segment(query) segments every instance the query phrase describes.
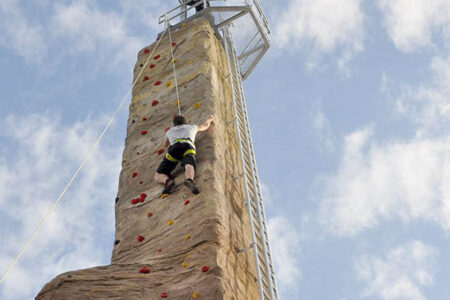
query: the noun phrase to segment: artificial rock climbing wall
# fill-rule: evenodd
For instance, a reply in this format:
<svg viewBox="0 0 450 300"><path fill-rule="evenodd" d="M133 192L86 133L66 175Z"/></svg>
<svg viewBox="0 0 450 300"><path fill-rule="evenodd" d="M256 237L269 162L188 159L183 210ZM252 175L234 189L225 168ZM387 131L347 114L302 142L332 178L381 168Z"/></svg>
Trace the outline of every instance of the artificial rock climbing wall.
<svg viewBox="0 0 450 300"><path fill-rule="evenodd" d="M251 243L248 216L245 205L238 148L233 118L233 109L225 54L207 20L199 18L172 30L172 45L166 33L161 39L158 47L156 42L140 51L134 73L135 86L129 112L126 141L115 208L116 214L116 230L111 265L66 273L58 276L44 287L35 299L209 299L259 299L252 251L238 253L238 249L247 248ZM173 115L177 113L176 95L170 47L173 47L178 77L182 114L193 124L200 124L211 114L215 114L215 123L208 131L198 134L196 142L198 157L196 182L202 193L193 196L183 184L184 176L182 169L175 170L177 186L173 194L163 200L160 196L162 186L153 182L154 173L164 154L160 148L165 132L172 124Z"/></svg>

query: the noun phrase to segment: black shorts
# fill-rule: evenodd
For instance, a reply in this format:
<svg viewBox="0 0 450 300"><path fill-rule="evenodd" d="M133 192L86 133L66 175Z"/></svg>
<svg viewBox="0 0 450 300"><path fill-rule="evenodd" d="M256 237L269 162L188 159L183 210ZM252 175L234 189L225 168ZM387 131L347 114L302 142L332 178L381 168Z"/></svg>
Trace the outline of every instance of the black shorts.
<svg viewBox="0 0 450 300"><path fill-rule="evenodd" d="M196 170L196 161L195 150L191 144L183 142L179 142L170 146L163 160L160 164L157 170L157 173L164 174L170 176L172 171L177 167L178 161L181 161L181 164L183 167L188 164L193 166Z"/></svg>

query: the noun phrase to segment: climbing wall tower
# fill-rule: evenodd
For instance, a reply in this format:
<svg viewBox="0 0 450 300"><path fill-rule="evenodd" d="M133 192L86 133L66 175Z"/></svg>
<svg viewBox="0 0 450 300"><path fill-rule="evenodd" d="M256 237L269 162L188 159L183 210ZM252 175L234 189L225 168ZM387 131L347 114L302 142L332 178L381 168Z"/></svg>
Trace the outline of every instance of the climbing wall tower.
<svg viewBox="0 0 450 300"><path fill-rule="evenodd" d="M257 171L253 151L242 82L252 71L268 48L268 25L256 0L241 6L211 6L188 18L191 9L182 4L161 17L161 22L167 27L153 44L141 50L134 70L133 93L127 126L127 134L117 197L115 202L116 220L116 236L110 265L66 273L58 276L44 287L35 299L238 299L278 299L268 240ZM177 187L171 195L163 199L160 195L162 187L153 181L154 173L164 154L161 145L166 130L171 126L173 116L178 114L178 108L190 123L200 124L211 114L215 115L215 123L209 130L197 135L197 172L196 181L201 193L193 196L183 184L184 176L182 170L175 169ZM251 35L245 44L236 43L229 27L239 20L244 20Z"/></svg>

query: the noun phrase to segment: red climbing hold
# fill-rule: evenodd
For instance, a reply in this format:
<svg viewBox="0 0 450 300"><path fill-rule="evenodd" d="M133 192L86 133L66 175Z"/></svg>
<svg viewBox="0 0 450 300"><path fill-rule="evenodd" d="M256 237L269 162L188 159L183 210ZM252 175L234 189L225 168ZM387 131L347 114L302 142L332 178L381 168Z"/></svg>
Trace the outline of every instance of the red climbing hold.
<svg viewBox="0 0 450 300"><path fill-rule="evenodd" d="M209 267L207 266L203 266L205 267L202 267L201 271L203 272L207 272L209 269Z"/></svg>
<svg viewBox="0 0 450 300"><path fill-rule="evenodd" d="M173 116L173 118L174 120L177 116L175 113Z"/></svg>
<svg viewBox="0 0 450 300"><path fill-rule="evenodd" d="M168 296L169 295L165 292L161 293L160 297L163 298L167 298Z"/></svg>
<svg viewBox="0 0 450 300"><path fill-rule="evenodd" d="M144 76L143 81L144 82L149 80L150 78L148 76Z"/></svg>
<svg viewBox="0 0 450 300"><path fill-rule="evenodd" d="M159 149L157 152L158 155L162 155L160 154L164 153L164 149Z"/></svg>
<svg viewBox="0 0 450 300"><path fill-rule="evenodd" d="M154 64L150 64L149 68L152 69L157 65Z"/></svg>
<svg viewBox="0 0 450 300"><path fill-rule="evenodd" d="M138 203L138 199L132 199L131 202L132 205L134 205Z"/></svg>
<svg viewBox="0 0 450 300"><path fill-rule="evenodd" d="M141 135L146 135L148 132L149 131L143 130L141 131Z"/></svg>
<svg viewBox="0 0 450 300"><path fill-rule="evenodd" d="M158 249L158 252L161 253L162 251L162 249Z"/></svg>
<svg viewBox="0 0 450 300"><path fill-rule="evenodd" d="M153 100L151 104L153 106L155 106L159 104L159 101L155 100Z"/></svg>
<svg viewBox="0 0 450 300"><path fill-rule="evenodd" d="M151 272L150 268L146 267L142 267L139 271L139 273L146 274L150 273Z"/></svg>
<svg viewBox="0 0 450 300"><path fill-rule="evenodd" d="M160 55L159 54L153 57L155 58L152 59L156 60L160 58Z"/></svg>
<svg viewBox="0 0 450 300"><path fill-rule="evenodd" d="M142 121L146 121L147 119L148 118L144 117L143 116Z"/></svg>
<svg viewBox="0 0 450 300"><path fill-rule="evenodd" d="M138 174L139 173L135 172L132 174L132 178L134 178L138 176Z"/></svg>
<svg viewBox="0 0 450 300"><path fill-rule="evenodd" d="M190 202L190 200L186 200L184 203L184 205L188 205Z"/></svg>
<svg viewBox="0 0 450 300"><path fill-rule="evenodd" d="M148 49L144 49L144 54L146 54L150 53L150 50Z"/></svg>
<svg viewBox="0 0 450 300"><path fill-rule="evenodd" d="M159 86L161 83L161 81L156 81L154 84L154 86Z"/></svg>
<svg viewBox="0 0 450 300"><path fill-rule="evenodd" d="M165 130L165 132L169 131L171 127L167 127Z"/></svg>
<svg viewBox="0 0 450 300"><path fill-rule="evenodd" d="M154 216L153 215L153 213L152 212L148 212L147 216L150 217Z"/></svg>
<svg viewBox="0 0 450 300"><path fill-rule="evenodd" d="M139 242L141 242L146 238L141 235L138 235L137 240Z"/></svg>
<svg viewBox="0 0 450 300"><path fill-rule="evenodd" d="M171 42L173 43L170 45L174 46L178 43L174 42Z"/></svg>

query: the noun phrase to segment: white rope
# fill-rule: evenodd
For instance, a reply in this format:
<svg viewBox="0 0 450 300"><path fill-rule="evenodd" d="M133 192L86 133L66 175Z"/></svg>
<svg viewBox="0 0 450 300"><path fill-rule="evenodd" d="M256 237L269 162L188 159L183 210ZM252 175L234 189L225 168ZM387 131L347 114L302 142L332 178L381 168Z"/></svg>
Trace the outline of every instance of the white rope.
<svg viewBox="0 0 450 300"><path fill-rule="evenodd" d="M168 27L169 37L169 46L171 50L172 62L173 69L174 75L175 84L177 100L178 111L178 115L181 115L181 105L179 95L178 85L176 68L175 65L175 61L172 43L172 40L170 26L170 24L167 20L166 25L166 30Z"/></svg>
<svg viewBox="0 0 450 300"><path fill-rule="evenodd" d="M60 201L73 182L92 154L97 147L107 130L109 129L121 108L128 98L132 90L137 83L153 55L154 52L163 38L168 28L166 28L154 48L152 52L147 59L143 67L130 88L114 112L112 116L94 144L89 151L68 183L61 193L59 195L30 237L28 239L22 249L18 253L15 258L6 271L0 280L0 284L4 281L13 268L39 232L45 223L48 218L54 211Z"/></svg>

